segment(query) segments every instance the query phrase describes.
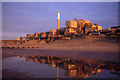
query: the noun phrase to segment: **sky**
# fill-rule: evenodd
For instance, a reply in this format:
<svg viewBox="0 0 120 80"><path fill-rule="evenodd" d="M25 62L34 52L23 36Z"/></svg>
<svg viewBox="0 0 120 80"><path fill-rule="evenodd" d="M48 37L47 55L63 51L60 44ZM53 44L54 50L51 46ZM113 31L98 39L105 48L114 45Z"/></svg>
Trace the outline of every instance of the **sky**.
<svg viewBox="0 0 120 80"><path fill-rule="evenodd" d="M116 2L3 2L2 5L2 39L5 40L14 40L18 37L26 37L27 34L33 34L37 32L46 32L53 28L56 29L57 27L57 13L59 9L61 15L60 18L60 27L65 27L65 21L68 20L74 20L75 18L79 19L83 19L91 21L93 24L98 23L98 25L102 26L103 28L103 29L115 26L119 25L118 24L118 3Z"/></svg>

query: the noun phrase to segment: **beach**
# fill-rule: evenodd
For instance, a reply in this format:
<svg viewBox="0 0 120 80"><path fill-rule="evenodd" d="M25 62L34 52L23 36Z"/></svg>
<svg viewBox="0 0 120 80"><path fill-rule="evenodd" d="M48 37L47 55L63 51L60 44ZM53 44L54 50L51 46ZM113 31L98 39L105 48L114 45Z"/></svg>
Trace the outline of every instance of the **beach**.
<svg viewBox="0 0 120 80"><path fill-rule="evenodd" d="M60 40L53 42L40 45L40 43L36 44L36 46L40 46L38 48L34 47L35 48L26 48L22 49L24 48L18 49L17 48L11 49L3 49L2 53L3 57L3 58L11 56L29 55L43 55L56 56L60 56L74 58L80 59L78 58L87 59L98 60L113 61L118 62L118 44L119 44L116 39L111 40L109 39L101 39L100 36L98 40L98 37L94 36L89 36L91 37L81 38L77 38L70 40ZM23 44L23 45L21 44L22 47L24 45L24 47L30 45L30 44Z"/></svg>

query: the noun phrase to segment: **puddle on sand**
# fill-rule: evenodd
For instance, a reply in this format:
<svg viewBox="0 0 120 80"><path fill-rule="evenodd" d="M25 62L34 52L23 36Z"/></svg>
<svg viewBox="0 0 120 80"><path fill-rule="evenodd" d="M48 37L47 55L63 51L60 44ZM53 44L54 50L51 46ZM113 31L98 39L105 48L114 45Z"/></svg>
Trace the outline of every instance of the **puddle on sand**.
<svg viewBox="0 0 120 80"><path fill-rule="evenodd" d="M32 75L33 78L58 78L56 77L61 78L118 78L118 77L120 74L120 64L111 63L107 63L103 62L100 63L96 62L98 63L93 62L91 63L71 59L67 58L58 57L52 56L17 56L19 57L14 57L8 58L4 60L3 61L3 65L2 63L3 68L3 72L4 70L8 70L12 73L13 71L21 73L27 73L27 75ZM5 73L3 77L7 77L5 75Z"/></svg>

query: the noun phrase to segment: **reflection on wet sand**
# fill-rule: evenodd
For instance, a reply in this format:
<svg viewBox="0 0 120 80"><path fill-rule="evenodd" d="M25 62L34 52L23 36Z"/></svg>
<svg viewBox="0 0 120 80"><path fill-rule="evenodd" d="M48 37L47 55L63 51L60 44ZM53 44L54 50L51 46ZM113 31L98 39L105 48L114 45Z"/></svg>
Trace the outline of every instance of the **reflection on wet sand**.
<svg viewBox="0 0 120 80"><path fill-rule="evenodd" d="M97 75L97 73L99 73L103 70L110 70L112 74L113 73L116 74L120 74L120 64L114 63L99 62L89 63L81 61L71 59L67 58L58 57L52 56L17 56L20 58L26 58L26 61L34 61L36 63L48 64L50 67L57 67L57 72L56 76L59 77L59 69L64 69L65 71L65 76L68 77L84 78L86 78L92 75L92 74Z"/></svg>

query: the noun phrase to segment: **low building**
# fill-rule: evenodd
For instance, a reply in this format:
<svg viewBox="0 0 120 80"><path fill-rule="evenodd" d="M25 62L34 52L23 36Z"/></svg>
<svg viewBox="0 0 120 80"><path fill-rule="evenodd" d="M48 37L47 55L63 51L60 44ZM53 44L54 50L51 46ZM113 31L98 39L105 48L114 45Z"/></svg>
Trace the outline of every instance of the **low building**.
<svg viewBox="0 0 120 80"><path fill-rule="evenodd" d="M111 30L116 30L120 27L111 27Z"/></svg>
<svg viewBox="0 0 120 80"><path fill-rule="evenodd" d="M98 31L102 31L102 26L99 26L98 24Z"/></svg>
<svg viewBox="0 0 120 80"><path fill-rule="evenodd" d="M114 26L116 27L111 27L111 30L113 34L115 34L119 33L120 34L119 30L120 32L120 27L118 26Z"/></svg>
<svg viewBox="0 0 120 80"><path fill-rule="evenodd" d="M57 34L57 30L55 29L51 29L50 32L52 34Z"/></svg>
<svg viewBox="0 0 120 80"><path fill-rule="evenodd" d="M42 32L41 34L40 32L40 37L43 38L47 36L46 32Z"/></svg>
<svg viewBox="0 0 120 80"><path fill-rule="evenodd" d="M19 37L15 40L26 40L26 37Z"/></svg>
<svg viewBox="0 0 120 80"><path fill-rule="evenodd" d="M93 25L91 31L97 31L95 32L99 31L102 31L102 26L97 25Z"/></svg>
<svg viewBox="0 0 120 80"><path fill-rule="evenodd" d="M107 28L104 30L111 31L111 29L109 28Z"/></svg>
<svg viewBox="0 0 120 80"><path fill-rule="evenodd" d="M40 33L38 32L39 33L35 33L34 36L35 37L37 38L40 37Z"/></svg>
<svg viewBox="0 0 120 80"><path fill-rule="evenodd" d="M28 39L30 37L34 37L34 34L27 34Z"/></svg>
<svg viewBox="0 0 120 80"><path fill-rule="evenodd" d="M20 37L19 37L15 40L20 40Z"/></svg>

